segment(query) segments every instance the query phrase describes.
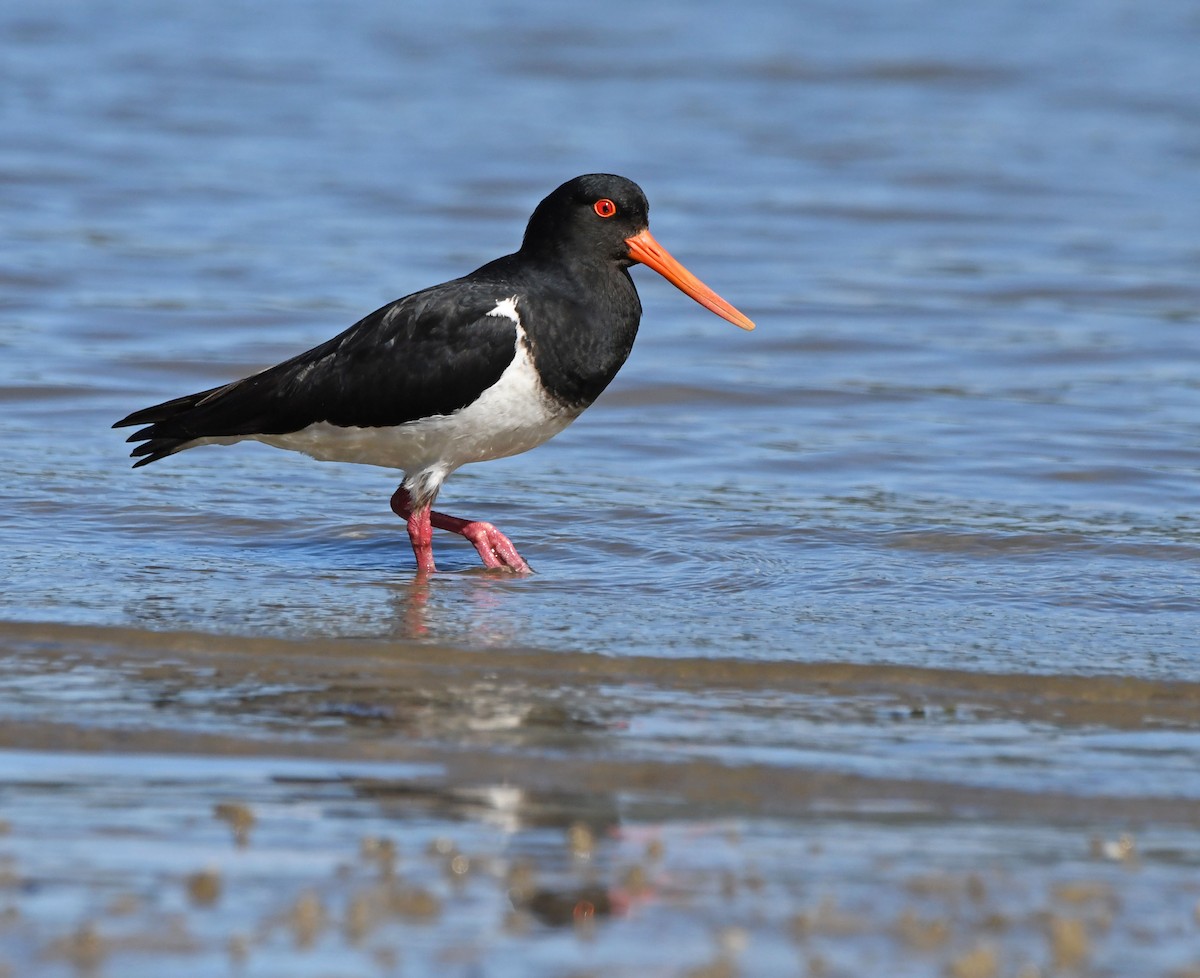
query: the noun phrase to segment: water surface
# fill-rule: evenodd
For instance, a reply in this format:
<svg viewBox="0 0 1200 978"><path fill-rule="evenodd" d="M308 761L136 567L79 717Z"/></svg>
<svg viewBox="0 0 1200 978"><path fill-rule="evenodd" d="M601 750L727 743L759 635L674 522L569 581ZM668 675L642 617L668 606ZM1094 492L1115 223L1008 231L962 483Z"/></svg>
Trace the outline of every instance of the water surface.
<svg viewBox="0 0 1200 978"><path fill-rule="evenodd" d="M608 5L600 17L582 10L473 3L420 11L371 2L244 9L220 1L187 12L123 0L10 6L0 16L0 463L7 474L0 516L0 819L0 973L40 974L865 975L1182 974L1197 966L1200 644L1199 317L1200 21L1188 3L870 4ZM133 473L113 421L140 406L243 375L318 343L383 303L514 249L535 202L565 178L587 171L624 172L648 191L656 237L760 326L744 335L637 269L646 314L633 358L591 412L538 452L456 473L441 506L500 524L538 572L523 580L482 572L468 544L438 535L438 576L417 583L403 529L387 507L393 472L326 465L259 446L198 450Z"/></svg>

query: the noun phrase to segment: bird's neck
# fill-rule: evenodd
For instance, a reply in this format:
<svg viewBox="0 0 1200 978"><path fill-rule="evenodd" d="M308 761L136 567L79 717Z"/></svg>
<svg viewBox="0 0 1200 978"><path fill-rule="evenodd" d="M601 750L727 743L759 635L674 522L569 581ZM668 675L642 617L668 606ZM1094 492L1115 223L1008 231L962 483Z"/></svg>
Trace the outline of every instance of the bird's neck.
<svg viewBox="0 0 1200 978"><path fill-rule="evenodd" d="M641 316L640 300L627 270L610 262L605 266L572 265L554 270L552 278L557 287L553 291L536 293L526 300L527 313L521 317L543 385L554 398L572 410L583 410L606 388L630 354Z"/></svg>

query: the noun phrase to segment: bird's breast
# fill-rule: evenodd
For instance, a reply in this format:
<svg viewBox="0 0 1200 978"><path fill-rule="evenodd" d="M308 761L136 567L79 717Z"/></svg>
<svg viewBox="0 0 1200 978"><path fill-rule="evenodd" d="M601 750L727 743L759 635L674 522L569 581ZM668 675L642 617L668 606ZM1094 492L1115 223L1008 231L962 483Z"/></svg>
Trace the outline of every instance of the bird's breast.
<svg viewBox="0 0 1200 978"><path fill-rule="evenodd" d="M531 295L519 304L522 321L543 388L553 398L579 412L591 404L613 379L630 354L640 322L641 305L631 280L624 270L616 270L611 276L601 280L587 293L580 290L561 295Z"/></svg>

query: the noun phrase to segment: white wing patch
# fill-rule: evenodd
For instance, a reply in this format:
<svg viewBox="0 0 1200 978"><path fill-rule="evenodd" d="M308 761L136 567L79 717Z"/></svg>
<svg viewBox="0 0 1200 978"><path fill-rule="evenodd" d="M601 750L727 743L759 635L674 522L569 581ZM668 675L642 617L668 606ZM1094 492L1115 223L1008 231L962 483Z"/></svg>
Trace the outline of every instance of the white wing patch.
<svg viewBox="0 0 1200 978"><path fill-rule="evenodd" d="M517 324L520 338L524 340L524 333L519 315L516 308L517 297L513 296L506 299L499 301L495 307L486 315L507 318Z"/></svg>

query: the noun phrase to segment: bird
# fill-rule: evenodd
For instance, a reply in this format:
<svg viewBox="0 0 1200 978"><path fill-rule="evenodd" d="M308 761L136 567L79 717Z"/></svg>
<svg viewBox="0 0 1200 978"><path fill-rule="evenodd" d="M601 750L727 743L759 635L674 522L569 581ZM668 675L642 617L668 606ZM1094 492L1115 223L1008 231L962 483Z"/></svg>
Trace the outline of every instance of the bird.
<svg viewBox="0 0 1200 978"><path fill-rule="evenodd" d="M562 431L596 400L629 357L643 311L629 268L638 263L648 266L709 310L747 331L756 325L687 270L649 232L647 196L635 182L616 174L583 174L560 185L535 207L518 250L460 277L389 302L324 343L251 376L134 411L112 427L143 426L128 437L135 469L197 446L254 441L328 461L363 463L401 471L403 478L390 501L391 510L405 522L419 577L437 571L432 545L433 528L457 533L472 543L485 566L527 575L533 571L509 539L491 523L439 513L431 508L446 478L461 466L529 451Z"/></svg>

